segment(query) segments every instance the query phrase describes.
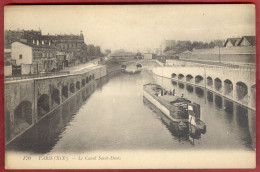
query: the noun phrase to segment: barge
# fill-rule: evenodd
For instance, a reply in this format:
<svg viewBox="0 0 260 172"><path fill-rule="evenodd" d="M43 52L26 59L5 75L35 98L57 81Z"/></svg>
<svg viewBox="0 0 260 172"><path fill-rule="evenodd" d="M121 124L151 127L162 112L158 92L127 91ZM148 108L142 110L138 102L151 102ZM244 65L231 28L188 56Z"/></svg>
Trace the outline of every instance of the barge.
<svg viewBox="0 0 260 172"><path fill-rule="evenodd" d="M146 84L144 85L143 86L143 96L157 108L168 118L172 121L178 124L179 131L183 131L188 128L190 129L195 127L197 131L198 129L203 135L206 131L206 124L202 121L200 119L200 105L196 103L192 102L186 98L175 95L174 90L173 92L169 91L167 91L157 84Z"/></svg>

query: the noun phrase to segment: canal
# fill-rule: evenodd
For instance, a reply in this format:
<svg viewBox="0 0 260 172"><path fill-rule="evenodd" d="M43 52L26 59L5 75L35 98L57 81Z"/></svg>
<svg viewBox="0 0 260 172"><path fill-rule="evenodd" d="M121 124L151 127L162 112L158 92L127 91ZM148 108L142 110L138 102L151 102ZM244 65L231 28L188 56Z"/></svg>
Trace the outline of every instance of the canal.
<svg viewBox="0 0 260 172"><path fill-rule="evenodd" d="M218 149L255 151L255 112L242 107L208 91L194 86L176 82L169 79L158 76L154 76L150 71L143 71L135 75L129 75L119 72L113 72L85 87L33 127L15 140L6 147L6 151L18 151L34 153L53 153L57 152L68 153L78 153L95 151L133 150L189 150L210 149L214 150ZM143 93L142 86L147 83L157 83L164 86L168 90L174 90L179 95L184 94L185 97L200 104L201 108L201 119L206 123L207 127L206 133L195 136L187 135L181 135L166 117L143 98Z"/></svg>

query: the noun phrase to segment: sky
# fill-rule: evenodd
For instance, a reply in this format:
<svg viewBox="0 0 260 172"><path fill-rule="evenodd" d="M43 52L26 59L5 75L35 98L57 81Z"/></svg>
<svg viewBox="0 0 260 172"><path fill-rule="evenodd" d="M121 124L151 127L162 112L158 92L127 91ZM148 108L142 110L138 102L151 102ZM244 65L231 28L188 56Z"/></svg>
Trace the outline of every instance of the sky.
<svg viewBox="0 0 260 172"><path fill-rule="evenodd" d="M109 49L113 50L124 49L127 51L134 51L138 50L142 51L148 49L159 48L163 40L180 40L203 41L208 41L216 39L225 39L231 37L240 37L246 35L255 35L255 9L254 5L243 5L239 4L225 5L198 5L101 5L53 6L49 5L41 6L9 6L5 7L4 20L4 25L5 29L9 29L42 30L42 34L79 34L82 29L86 44L100 45L102 50Z"/></svg>

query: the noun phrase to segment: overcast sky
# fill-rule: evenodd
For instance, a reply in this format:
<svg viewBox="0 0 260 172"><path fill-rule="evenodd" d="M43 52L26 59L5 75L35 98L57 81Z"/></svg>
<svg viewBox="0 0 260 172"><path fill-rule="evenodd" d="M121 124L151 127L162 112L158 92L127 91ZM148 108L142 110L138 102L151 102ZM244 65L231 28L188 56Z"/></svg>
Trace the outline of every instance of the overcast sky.
<svg viewBox="0 0 260 172"><path fill-rule="evenodd" d="M119 49L131 50L153 48L159 47L160 43L165 39L200 41L209 41L215 39L225 39L229 37L236 37L246 35L255 35L255 10L253 5L137 5L127 5L115 6L109 5L105 6L98 5L94 6L14 6L5 8L5 29L32 29L37 30L41 29L43 34L79 34L82 29L87 44L91 44L100 45L102 50L106 49L110 49L114 50Z"/></svg>

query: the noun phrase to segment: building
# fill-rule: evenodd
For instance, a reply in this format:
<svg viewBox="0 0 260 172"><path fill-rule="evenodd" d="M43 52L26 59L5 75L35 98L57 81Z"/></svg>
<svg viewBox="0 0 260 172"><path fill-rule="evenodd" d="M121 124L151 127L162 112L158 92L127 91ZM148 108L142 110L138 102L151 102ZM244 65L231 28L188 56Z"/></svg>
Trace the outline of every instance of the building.
<svg viewBox="0 0 260 172"><path fill-rule="evenodd" d="M237 46L255 46L256 44L256 37L254 36L243 36L238 43Z"/></svg>
<svg viewBox="0 0 260 172"><path fill-rule="evenodd" d="M224 47L230 47L237 46L237 45L241 38L228 38L224 44Z"/></svg>
<svg viewBox="0 0 260 172"><path fill-rule="evenodd" d="M36 43L32 44L25 42L20 42L16 41L11 44L11 59L15 61L15 65L18 66L24 67L24 71L22 68L22 73L20 74L28 74L44 72L49 72L55 70L57 65L56 64L56 52L57 52L55 47L48 45L40 45L38 41Z"/></svg>
<svg viewBox="0 0 260 172"><path fill-rule="evenodd" d="M33 30L23 30L16 29L18 30L6 30L4 33L4 47L7 48L11 48L11 44L16 41L28 40L27 41L28 43L32 43L33 40L40 40L40 38L42 35L41 30L37 31Z"/></svg>
<svg viewBox="0 0 260 172"><path fill-rule="evenodd" d="M146 59L155 59L156 57L156 55L152 53L144 53L143 58Z"/></svg>
<svg viewBox="0 0 260 172"><path fill-rule="evenodd" d="M256 45L256 41L255 36L244 36L240 38L229 38L225 41L224 46L225 47L231 47L246 46L254 46Z"/></svg>

